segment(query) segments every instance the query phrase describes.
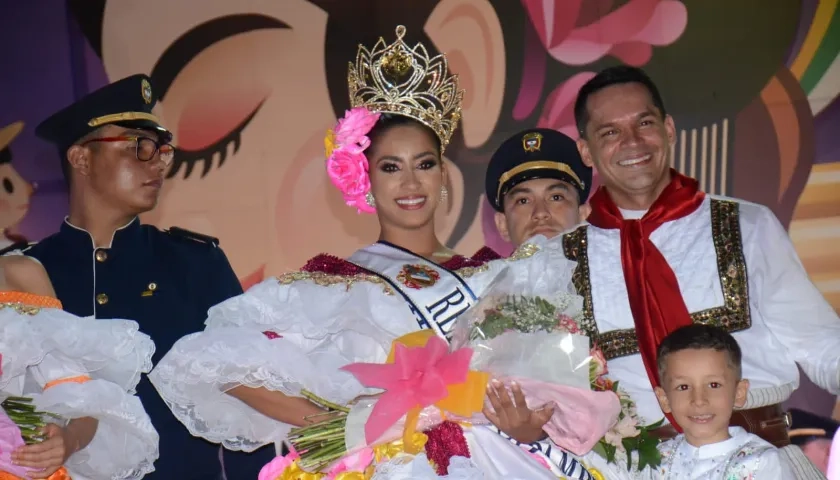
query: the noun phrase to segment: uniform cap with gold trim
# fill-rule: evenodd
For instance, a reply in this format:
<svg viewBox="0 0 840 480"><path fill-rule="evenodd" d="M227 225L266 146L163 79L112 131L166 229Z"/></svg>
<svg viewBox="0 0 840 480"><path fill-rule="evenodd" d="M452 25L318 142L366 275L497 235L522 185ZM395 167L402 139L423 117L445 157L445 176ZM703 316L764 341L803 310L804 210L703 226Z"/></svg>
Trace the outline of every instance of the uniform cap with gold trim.
<svg viewBox="0 0 840 480"><path fill-rule="evenodd" d="M58 146L61 151L65 151L78 140L104 125L113 124L128 128L147 130L156 132L163 143L171 142L172 134L160 124L159 119L151 112L157 101L150 77L142 74L137 74L110 84L88 94L74 103L55 113L36 127L35 132L37 136Z"/></svg>
<svg viewBox="0 0 840 480"><path fill-rule="evenodd" d="M592 181L592 169L584 164L573 139L555 130L535 128L519 132L505 140L492 156L487 169L485 185L487 198L491 205L499 212L503 211L503 198L514 186L525 181L542 178L553 178L567 182L578 191L581 204L585 202L589 194Z"/></svg>

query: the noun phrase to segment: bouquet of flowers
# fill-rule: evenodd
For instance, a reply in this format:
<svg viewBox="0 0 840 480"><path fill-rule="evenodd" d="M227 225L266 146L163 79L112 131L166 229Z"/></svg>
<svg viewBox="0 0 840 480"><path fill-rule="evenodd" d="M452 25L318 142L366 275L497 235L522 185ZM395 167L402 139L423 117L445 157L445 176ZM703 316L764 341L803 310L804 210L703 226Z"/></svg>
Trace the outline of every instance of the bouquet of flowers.
<svg viewBox="0 0 840 480"><path fill-rule="evenodd" d="M395 340L386 364L353 364L343 367L365 386L384 390L378 397L362 399L350 406L336 405L304 391L304 396L326 409L324 421L292 430L289 437L294 454L276 459L276 465L261 480L293 477L277 476L277 465L283 465L284 475L294 471L317 472L325 478L332 479L349 472L348 462L353 464L353 472L370 476L372 465L401 454L416 455L425 453L440 475L445 475L449 459L434 458L426 443L445 420L464 421L474 425L490 423L481 413L484 403L487 383L492 377L506 383L515 381L520 385L530 408L552 402L555 406L554 414L544 428L553 442L579 456L595 448L613 462L620 448L630 452L648 444L634 440L647 432L639 426L628 398L622 398L617 385L606 378L606 362L600 349L590 347L589 338L582 334L575 319L581 310L582 298L569 292L542 297L525 286L516 286L514 276L501 273L484 292L480 301L458 319L449 345L430 330L418 331Z"/></svg>
<svg viewBox="0 0 840 480"><path fill-rule="evenodd" d="M580 405L570 404L568 394L555 404L555 414L545 428L554 443L567 450L579 455L591 449L611 463L625 461L631 470L634 456L640 472L647 465L655 467L662 462L657 448L659 441L650 432L662 425L662 421L647 426L641 425L634 403L627 393L619 388L619 383L609 379L606 359L600 348L594 342L587 351L581 345L589 345L589 339L581 331L578 321L580 297L562 294L549 301L538 295L506 293L502 290L497 296L485 296L480 305L492 305L477 316L468 312L458 321L462 323L455 331L454 345L468 344L476 350L471 367L481 369L488 368L496 374L522 375L528 378L536 378L557 385L564 385L580 388L583 380L579 377L572 380L568 374L582 373L580 368L567 369L562 363L549 364L547 372L532 364L522 369L521 360L510 361L516 354L528 359L528 353L553 346L544 344L546 340L554 339L555 348L566 349L573 344L577 352L588 351L588 370L587 385L594 392L611 392L618 398L620 407L616 421L610 422L605 434L592 444L590 438L581 434L589 431L588 421L580 422L580 418L593 418L605 411L595 407L591 412L581 411ZM533 394L525 398L546 397L535 392L551 392L556 386L526 382ZM566 421L576 419L575 424L570 427ZM552 361L563 362L563 356ZM593 431L602 431L597 424Z"/></svg>

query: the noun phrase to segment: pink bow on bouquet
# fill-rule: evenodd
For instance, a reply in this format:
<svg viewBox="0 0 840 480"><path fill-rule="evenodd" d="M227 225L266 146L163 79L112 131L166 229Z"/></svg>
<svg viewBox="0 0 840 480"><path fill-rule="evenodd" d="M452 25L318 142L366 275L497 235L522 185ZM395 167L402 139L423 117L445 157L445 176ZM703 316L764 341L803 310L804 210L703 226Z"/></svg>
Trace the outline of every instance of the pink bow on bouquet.
<svg viewBox="0 0 840 480"><path fill-rule="evenodd" d="M411 419L416 423L416 416L422 408L435 405L444 410L468 416L473 412L481 411L486 380L486 375L468 371L473 350L465 347L449 354L447 342L435 336L417 341L402 340L410 335L394 342L393 363L378 364L364 363L351 364L341 368L351 373L364 385L385 390L374 406L365 427L366 440L370 446L404 415L409 415L406 424L406 432L415 428ZM410 348L405 344L423 345Z"/></svg>

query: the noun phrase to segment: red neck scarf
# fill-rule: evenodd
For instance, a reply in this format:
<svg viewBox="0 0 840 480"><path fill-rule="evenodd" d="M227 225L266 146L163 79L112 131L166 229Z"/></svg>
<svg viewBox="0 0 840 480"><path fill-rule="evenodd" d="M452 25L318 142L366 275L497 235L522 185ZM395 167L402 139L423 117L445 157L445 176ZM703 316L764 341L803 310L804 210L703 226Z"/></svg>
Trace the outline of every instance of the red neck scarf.
<svg viewBox="0 0 840 480"><path fill-rule="evenodd" d="M661 253L649 238L651 233L663 224L686 216L696 211L704 200L705 194L699 190L697 180L682 175L672 169L670 182L644 216L638 220L625 220L620 211L604 187L599 188L590 201L592 212L587 220L591 225L605 229L620 229L621 261L631 309L633 315L640 352L649 378L653 386L659 386L656 356L657 347L667 335L678 328L693 323L681 294L676 276ZM665 414L672 425L679 430L671 414Z"/></svg>

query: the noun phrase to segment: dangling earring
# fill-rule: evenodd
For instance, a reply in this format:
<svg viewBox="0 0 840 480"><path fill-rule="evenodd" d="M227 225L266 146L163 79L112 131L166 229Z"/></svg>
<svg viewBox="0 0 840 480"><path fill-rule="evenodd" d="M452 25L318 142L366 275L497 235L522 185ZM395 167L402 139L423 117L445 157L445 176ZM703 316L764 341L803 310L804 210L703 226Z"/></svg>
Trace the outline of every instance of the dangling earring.
<svg viewBox="0 0 840 480"><path fill-rule="evenodd" d="M448 191L445 185L441 187L440 198L440 202L442 203L446 203L448 198Z"/></svg>
<svg viewBox="0 0 840 480"><path fill-rule="evenodd" d="M367 205L372 208L375 207L375 199L371 191L368 191L365 196L365 200Z"/></svg>

